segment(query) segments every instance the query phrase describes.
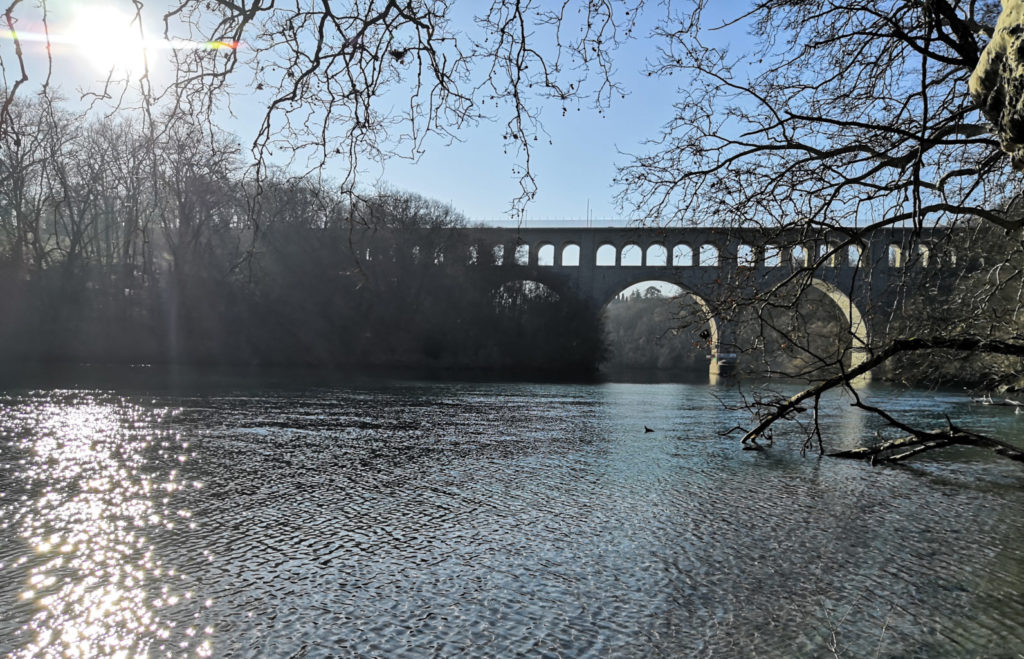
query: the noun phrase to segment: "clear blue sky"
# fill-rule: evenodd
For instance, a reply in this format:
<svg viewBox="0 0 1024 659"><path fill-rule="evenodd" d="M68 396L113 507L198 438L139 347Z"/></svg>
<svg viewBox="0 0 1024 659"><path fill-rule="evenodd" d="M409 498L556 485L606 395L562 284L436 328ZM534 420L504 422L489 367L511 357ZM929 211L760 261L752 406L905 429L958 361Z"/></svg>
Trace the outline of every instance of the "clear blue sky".
<svg viewBox="0 0 1024 659"><path fill-rule="evenodd" d="M588 209L595 220L623 217L614 200L616 190L612 184L616 164L623 164L629 159L618 152L643 152L642 140L657 137L660 127L670 118L677 87L688 82L677 78L664 80L639 75L645 59L655 57L655 43L643 37L617 53L618 78L630 94L624 99L615 98L610 109L602 115L584 106L579 112L571 106L566 117L556 105L543 109L541 117L552 144L539 140L532 156L539 188L535 201L527 207L527 221L585 219ZM519 193L518 177L513 173L514 158L503 153L502 125L486 123L460 132L463 141L448 145L439 140L430 141L421 160L415 163L393 157L383 168L368 168L362 180L366 187L382 183L450 203L474 221L506 220L510 203ZM92 0L85 2L50 0L51 36L71 35L76 43L54 45L54 80L69 98L77 98L77 89L99 79L104 62L126 57L131 45L105 35L97 25L131 13L131 3L126 0ZM245 81L241 75L234 81L239 94L230 101L235 118L223 113L223 128L236 134L244 145L250 144L263 113L261 106L245 96ZM26 44L35 82L45 76L40 44ZM19 30L39 30L42 25L32 19L24 2ZM736 29L711 36L720 42L743 37L743 30ZM5 62L13 62L12 42L5 40L0 44ZM146 3L152 19L159 17L162 2L156 0ZM159 69L153 71L159 81Z"/></svg>
<svg viewBox="0 0 1024 659"><path fill-rule="evenodd" d="M614 205L612 181L616 164L627 160L617 151L636 152L644 139L656 136L659 128L670 116L672 95L646 78L638 77L628 83L632 93L625 100L616 99L611 109L602 116L587 108L561 116L560 108L551 108L542 116L552 144L539 140L531 157L539 188L536 197L527 210L527 220L586 218L588 204L593 218L603 219L621 216ZM396 160L389 163L384 178L397 187L411 190L451 203L475 220L501 219L519 190L518 178L513 172L514 161L503 153L501 125L485 124L466 132L462 143L428 148L419 164Z"/></svg>
<svg viewBox="0 0 1024 659"><path fill-rule="evenodd" d="M540 140L532 158L538 185L537 196L527 209L527 221L585 219L588 208L595 221L626 216L616 205L613 181L617 165L626 164L630 158L623 153L641 153L650 148L642 142L659 137L661 127L671 118L678 87L689 82L678 78L661 79L640 74L646 60L655 59L657 43L644 36L616 52L617 78L629 92L625 99L614 98L611 108L602 115L590 108L572 109L563 118L560 106L554 104L541 115L552 144ZM463 134L464 142L447 146L434 144L417 164L397 160L388 163L383 179L395 186L449 202L473 220L485 221L506 219L510 202L519 192L518 178L513 172L514 161L503 153L501 123L480 126ZM741 50L746 47L746 27L704 33L704 41ZM721 3L704 14L711 25L733 18L742 11L742 3ZM650 15L665 11L659 6L650 7Z"/></svg>
<svg viewBox="0 0 1024 659"><path fill-rule="evenodd" d="M601 115L591 108L570 108L565 117L556 103L543 110L542 119L551 143L542 139L536 142L532 158L538 185L537 197L527 210L527 220L586 218L588 205L592 216L599 219L620 217L613 199L616 190L611 186L616 164L627 160L619 151L634 152L640 150L642 140L657 136L659 128L669 119L674 91L663 82L631 73L642 65L641 49L634 44L619 60L621 77L630 92L625 99L615 98L610 109ZM394 161L389 163L384 178L397 187L413 190L451 203L475 220L501 219L519 190L518 177L513 173L513 157L503 154L501 124L483 124L464 133L462 143L428 148L420 162Z"/></svg>

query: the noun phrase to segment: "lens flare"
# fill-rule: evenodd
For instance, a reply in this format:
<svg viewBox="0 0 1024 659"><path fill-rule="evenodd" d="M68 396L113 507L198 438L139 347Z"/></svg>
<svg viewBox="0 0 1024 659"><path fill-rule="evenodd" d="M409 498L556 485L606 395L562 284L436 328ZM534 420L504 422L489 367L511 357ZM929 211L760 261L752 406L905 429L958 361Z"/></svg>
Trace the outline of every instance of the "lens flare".
<svg viewBox="0 0 1024 659"><path fill-rule="evenodd" d="M237 50L241 45L239 41L229 40L195 41L183 39L155 39L146 37L140 26L138 17L124 13L112 7L88 6L79 10L66 28L48 32L27 30L0 30L0 39L13 40L26 43L43 43L50 54L56 56L66 55L84 58L92 68L102 73L131 74L141 74L151 62L147 61L156 52L174 50Z"/></svg>
<svg viewBox="0 0 1024 659"><path fill-rule="evenodd" d="M95 69L101 72L132 73L139 73L144 70L147 62L146 47L137 23L133 24L132 19L116 9L103 7L93 7L80 10L72 27L72 38L76 47Z"/></svg>

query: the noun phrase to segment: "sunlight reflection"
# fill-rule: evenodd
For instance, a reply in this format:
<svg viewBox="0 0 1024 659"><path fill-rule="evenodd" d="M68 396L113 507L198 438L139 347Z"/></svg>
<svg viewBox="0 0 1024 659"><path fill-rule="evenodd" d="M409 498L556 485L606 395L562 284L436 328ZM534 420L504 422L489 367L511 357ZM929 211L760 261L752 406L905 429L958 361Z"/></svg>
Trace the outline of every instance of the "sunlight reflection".
<svg viewBox="0 0 1024 659"><path fill-rule="evenodd" d="M175 470L154 470L153 454L179 461L167 432L154 432L153 413L123 402L99 402L91 396L71 395L66 399L37 404L25 422L31 429L19 447L28 455L22 475L35 502L25 502L18 528L32 554L27 557L27 582L20 595L37 610L22 633L27 637L21 656L95 656L148 654L161 639L170 639L175 625L160 618L159 608L190 602L192 597L157 581L159 574L178 575L162 566L149 536L174 527L173 519L190 519L191 512L178 506L170 508L171 494L183 487ZM208 641L180 631L173 636L184 636L174 649L177 653L189 648L202 657L210 654Z"/></svg>

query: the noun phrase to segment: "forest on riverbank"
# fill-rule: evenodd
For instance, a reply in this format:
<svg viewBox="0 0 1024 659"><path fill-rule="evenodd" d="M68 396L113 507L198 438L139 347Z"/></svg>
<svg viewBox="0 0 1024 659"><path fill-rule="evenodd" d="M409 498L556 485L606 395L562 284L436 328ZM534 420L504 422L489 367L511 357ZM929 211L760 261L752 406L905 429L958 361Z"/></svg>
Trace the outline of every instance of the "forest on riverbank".
<svg viewBox="0 0 1024 659"><path fill-rule="evenodd" d="M599 367L706 372L709 349L706 320L684 295L671 306L648 295L614 302L603 312L529 282L513 282L497 290L485 279L467 275L465 258L438 255L466 253L457 236L467 220L450 206L410 193L386 189L358 195L321 179L274 174L254 183L247 175L238 143L229 135L177 115L144 128L128 118L97 117L86 120L48 99L14 104L20 139L0 142L0 361L11 363L180 364L250 366L310 366L353 369L409 368L471 371L500 376L594 377ZM889 321L894 336L956 320L964 331L984 335L995 320L1013 325L1015 269L985 270L985 263L1017 264L1023 260L1021 243L979 224L958 247L962 264L954 282L937 282L940 269L920 269L922 279L904 281L906 303ZM780 374L812 379L834 373L852 338L830 301L808 290L767 310L742 310L736 318L745 350L741 372L748 375ZM898 357L877 371L879 376L910 384L956 384L992 388L1016 385L1021 360L981 354L954 361L942 352ZM971 301L981 291L992 302L985 316L974 313Z"/></svg>
<svg viewBox="0 0 1024 659"><path fill-rule="evenodd" d="M477 278L465 276L466 263L458 259L436 260L434 255L454 241L467 220L452 207L409 193L385 189L356 196L317 179L273 176L254 184L246 178L238 144L229 135L191 124L179 115L145 131L130 119L94 118L86 121L51 102L38 101L14 106L21 139L0 141L0 359L4 362L301 366L360 368L400 367L479 370L483 372L584 377L592 374L601 354L600 325L593 310L534 286L516 282L496 291Z"/></svg>

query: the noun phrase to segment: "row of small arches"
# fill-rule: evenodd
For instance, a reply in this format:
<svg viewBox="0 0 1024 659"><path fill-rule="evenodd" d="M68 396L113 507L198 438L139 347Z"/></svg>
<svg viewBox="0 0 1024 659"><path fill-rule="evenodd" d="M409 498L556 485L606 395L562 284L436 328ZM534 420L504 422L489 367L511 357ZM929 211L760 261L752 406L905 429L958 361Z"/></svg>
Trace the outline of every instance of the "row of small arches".
<svg viewBox="0 0 1024 659"><path fill-rule="evenodd" d="M619 249L611 243L605 243L596 248L595 265L599 267L621 266L628 267L648 266L653 267L675 266L680 267L698 266L713 267L720 265L720 254L718 248L710 244L702 245L695 251L689 244L676 244L670 253L664 245L656 243L643 250L638 244L630 243ZM534 255L529 245L521 244L515 247L512 254L512 262L519 266L552 266L575 267L580 265L580 245L570 243L562 247L560 258L556 261L556 246L550 243L544 243L538 246ZM754 266L754 247L743 245L738 252L739 265ZM505 265L505 246L500 244L491 248L489 263L493 265ZM766 266L771 267L781 265L781 251L777 250L774 254L766 253ZM480 264L480 253L477 246L470 246L467 263Z"/></svg>
<svg viewBox="0 0 1024 659"><path fill-rule="evenodd" d="M665 245L657 243L650 245L645 250L635 243L626 244L620 249L609 242L597 247L594 264L599 267L621 266L626 267L687 267L691 266L714 267L720 266L720 253L716 245L703 244L695 251L690 245L682 243L675 245L670 252ZM553 243L542 243L534 250L527 244L516 245L511 251L511 262L519 266L551 266L576 267L580 265L580 246L574 243L564 244L559 255ZM811 251L803 246L794 246L787 249L769 245L761 253L751 245L739 245L737 249L737 266L742 267L754 267L760 264L769 268L781 266L787 256L792 264L799 267L811 264ZM901 269L912 262L923 267L928 267L931 256L930 249L922 244L908 250L894 244L888 247L888 266ZM844 251L820 244L817 256L827 267L856 266L861 262L863 252L858 245L849 245ZM484 263L492 265L506 265L506 245L498 244L483 253L478 245L468 247L466 263L472 265ZM444 263L444 252L438 249L430 259L437 264ZM419 247L413 247L412 254L414 261L419 262L423 260Z"/></svg>

